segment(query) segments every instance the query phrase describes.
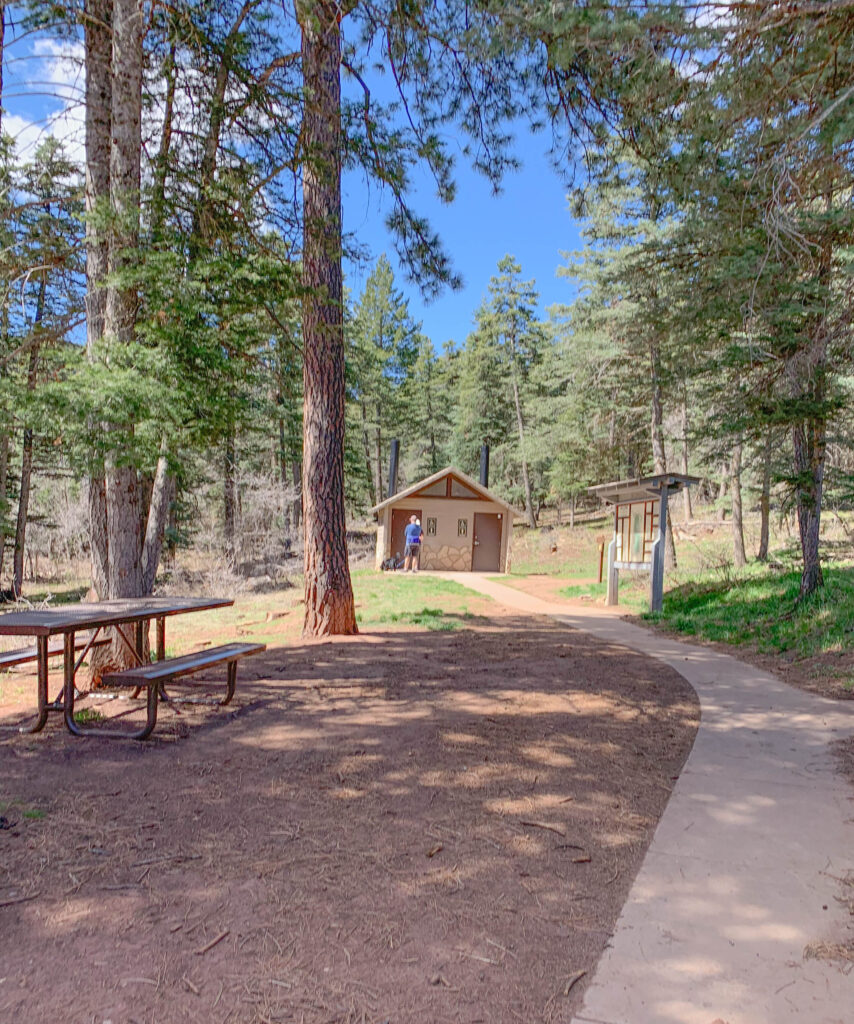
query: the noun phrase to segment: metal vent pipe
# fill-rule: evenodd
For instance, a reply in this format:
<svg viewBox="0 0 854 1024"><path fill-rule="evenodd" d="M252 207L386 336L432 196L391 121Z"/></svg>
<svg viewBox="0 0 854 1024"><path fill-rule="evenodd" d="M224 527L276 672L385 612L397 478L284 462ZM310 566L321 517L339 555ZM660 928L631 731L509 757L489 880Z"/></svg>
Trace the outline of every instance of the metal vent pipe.
<svg viewBox="0 0 854 1024"><path fill-rule="evenodd" d="M388 481L388 492L387 497L391 497L397 492L397 482L399 458L399 451L400 443L398 439L392 439L390 447L390 459Z"/></svg>
<svg viewBox="0 0 854 1024"><path fill-rule="evenodd" d="M489 477L489 456L490 452L489 445L485 443L481 447L480 470L480 484L484 487L488 487Z"/></svg>

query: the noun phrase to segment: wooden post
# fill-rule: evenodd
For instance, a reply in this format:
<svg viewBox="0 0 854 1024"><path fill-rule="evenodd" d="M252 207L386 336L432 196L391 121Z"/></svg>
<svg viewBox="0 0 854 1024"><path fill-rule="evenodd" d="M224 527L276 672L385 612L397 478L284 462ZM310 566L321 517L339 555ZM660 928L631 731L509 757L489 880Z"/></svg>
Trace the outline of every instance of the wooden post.
<svg viewBox="0 0 854 1024"><path fill-rule="evenodd" d="M618 537L617 530L619 511L619 506L615 504L614 509L615 520L614 521L614 535L608 547L608 563L607 588L606 605L618 605L618 588L619 584L618 571L614 564L617 559L617 551Z"/></svg>
<svg viewBox="0 0 854 1024"><path fill-rule="evenodd" d="M660 494L659 515L659 534L652 546L652 563L650 579L650 612L658 612L662 611L663 599L664 560L667 528L668 489L665 483L662 487Z"/></svg>

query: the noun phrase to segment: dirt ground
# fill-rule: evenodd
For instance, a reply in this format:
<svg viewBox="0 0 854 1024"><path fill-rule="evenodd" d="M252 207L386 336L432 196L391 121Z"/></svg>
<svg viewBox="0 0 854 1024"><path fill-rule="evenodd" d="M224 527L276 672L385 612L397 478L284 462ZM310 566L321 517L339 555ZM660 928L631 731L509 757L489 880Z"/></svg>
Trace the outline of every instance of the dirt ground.
<svg viewBox="0 0 854 1024"><path fill-rule="evenodd" d="M380 632L332 642L275 647L241 665L236 702L228 708L185 704L180 717L166 707L154 739L145 744L73 739L54 717L41 736L0 735L0 1021L148 1024L180 1021L327 1024L423 1024L569 1021L608 938L695 735L698 713L694 693L675 671L544 619L498 613L472 628L453 632ZM20 720L24 705L18 696L0 705L0 725Z"/></svg>

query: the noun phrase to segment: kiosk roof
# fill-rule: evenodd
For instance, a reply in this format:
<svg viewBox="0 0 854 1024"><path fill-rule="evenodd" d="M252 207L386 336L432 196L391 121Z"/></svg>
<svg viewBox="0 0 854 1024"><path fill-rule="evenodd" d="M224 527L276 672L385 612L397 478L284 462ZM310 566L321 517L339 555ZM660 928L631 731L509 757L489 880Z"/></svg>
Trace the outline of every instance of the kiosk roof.
<svg viewBox="0 0 854 1024"><path fill-rule="evenodd" d="M668 473L612 482L588 487L588 493L598 497L609 504L616 505L649 500L660 495L661 491L665 489L670 493L675 493L690 485L699 483L702 478L682 474Z"/></svg>

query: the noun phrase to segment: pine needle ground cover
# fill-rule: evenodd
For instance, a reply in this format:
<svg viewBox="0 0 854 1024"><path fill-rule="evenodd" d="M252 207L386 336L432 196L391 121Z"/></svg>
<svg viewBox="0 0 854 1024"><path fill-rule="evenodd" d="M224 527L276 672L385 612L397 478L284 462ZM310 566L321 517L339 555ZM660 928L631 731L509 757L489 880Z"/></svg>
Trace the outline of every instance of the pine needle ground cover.
<svg viewBox="0 0 854 1024"><path fill-rule="evenodd" d="M522 616L440 579L359 573L354 583L361 615L399 620L328 640L301 640L301 587L238 597L233 609L177 617L167 624L167 642L176 647L272 634L279 638L241 668L234 700L228 708L200 703L161 709L162 720L149 743L77 741L54 716L39 736L0 732L0 812L4 817L0 902L7 902L0 934L0 1020L30 1024L67 1019L72 1004L79 1020L197 1021L435 1024L454 1021L558 1023L574 1018L694 737L699 713L695 695L674 669L538 616ZM437 631L400 621L426 609L465 621L460 628ZM36 678L29 673L28 702L0 700L0 724L15 724L32 704ZM69 968L51 985L32 984L32 963L63 962ZM208 694L222 694L212 672ZM111 716L113 701L98 707Z"/></svg>

